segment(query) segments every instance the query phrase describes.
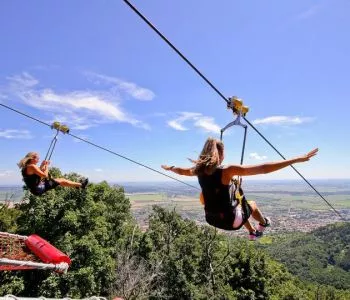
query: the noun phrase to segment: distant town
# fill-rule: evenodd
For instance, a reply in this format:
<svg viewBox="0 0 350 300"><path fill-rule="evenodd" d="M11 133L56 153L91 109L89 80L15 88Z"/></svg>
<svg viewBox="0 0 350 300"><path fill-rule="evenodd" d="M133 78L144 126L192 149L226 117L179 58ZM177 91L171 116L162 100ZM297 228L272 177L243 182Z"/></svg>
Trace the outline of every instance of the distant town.
<svg viewBox="0 0 350 300"><path fill-rule="evenodd" d="M255 200L264 214L272 219L273 225L269 231L270 233L289 232L307 232L319 227L339 221L350 221L350 180L319 180L312 183L326 200L326 202L302 181L247 181L243 184L247 200ZM118 188L122 188L130 200L135 218L142 228L148 228L148 217L152 210L152 205L157 205L171 209L175 209L182 217L192 220L199 224L205 224L203 207L199 202L199 185L195 182L188 183L194 187L172 182L154 182L146 183L134 183L112 184ZM23 191L21 186L0 186L0 202L11 207L15 204L25 200ZM238 235L245 234L244 229L231 233Z"/></svg>

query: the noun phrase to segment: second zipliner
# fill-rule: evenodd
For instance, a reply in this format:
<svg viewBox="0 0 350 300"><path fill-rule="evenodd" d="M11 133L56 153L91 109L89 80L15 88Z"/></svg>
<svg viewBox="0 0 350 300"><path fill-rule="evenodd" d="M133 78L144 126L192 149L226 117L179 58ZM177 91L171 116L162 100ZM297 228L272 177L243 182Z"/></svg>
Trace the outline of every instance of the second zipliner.
<svg viewBox="0 0 350 300"><path fill-rule="evenodd" d="M86 178L81 180L81 182L76 182L69 180L65 178L52 178L49 172L49 166L51 158L57 142L59 133L65 134L69 133L69 128L59 122L55 122L51 125L51 129L55 129L56 133L52 139L45 157L39 168L37 164L39 161L39 154L36 152L29 152L25 157L21 159L18 165L21 170L23 180L31 193L37 196L41 196L48 191L57 187L57 186L70 187L80 188L85 189L88 183L88 179Z"/></svg>

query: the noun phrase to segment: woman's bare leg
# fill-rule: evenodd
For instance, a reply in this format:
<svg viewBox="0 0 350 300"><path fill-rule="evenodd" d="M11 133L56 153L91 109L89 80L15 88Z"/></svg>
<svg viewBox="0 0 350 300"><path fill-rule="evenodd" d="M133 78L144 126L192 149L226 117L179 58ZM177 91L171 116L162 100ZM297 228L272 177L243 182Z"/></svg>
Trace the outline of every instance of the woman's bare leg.
<svg viewBox="0 0 350 300"><path fill-rule="evenodd" d="M63 178L55 178L54 180L58 182L60 186L67 187L80 187L83 185L80 183L71 181L67 179Z"/></svg>
<svg viewBox="0 0 350 300"><path fill-rule="evenodd" d="M257 206L255 201L249 201L249 204L252 210L252 212L251 216L257 221L261 224L265 224L266 222L266 221L261 212Z"/></svg>
<svg viewBox="0 0 350 300"><path fill-rule="evenodd" d="M256 230L249 220L248 220L243 224L246 229L250 232L255 232Z"/></svg>

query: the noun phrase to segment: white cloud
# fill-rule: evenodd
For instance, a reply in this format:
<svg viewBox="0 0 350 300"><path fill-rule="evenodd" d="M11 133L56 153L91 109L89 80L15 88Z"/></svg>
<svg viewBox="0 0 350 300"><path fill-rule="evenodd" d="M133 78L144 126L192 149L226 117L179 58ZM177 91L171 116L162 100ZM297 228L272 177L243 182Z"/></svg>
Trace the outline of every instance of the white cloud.
<svg viewBox="0 0 350 300"><path fill-rule="evenodd" d="M117 90L122 91L134 98L138 100L144 101L148 101L152 100L155 96L154 92L146 88L141 87L136 84L132 82L125 81L121 79L118 78L105 75L99 74L92 72L85 72L86 76L95 83L98 84L104 83L106 84L110 84L114 85L117 89Z"/></svg>
<svg viewBox="0 0 350 300"><path fill-rule="evenodd" d="M16 96L29 106L48 112L53 113L56 121L65 122L73 129L85 129L102 123L115 122L119 122L128 123L136 127L146 129L150 129L149 125L141 121L136 119L125 111L121 106L121 98L111 91L97 91L93 90L81 91L76 91L60 93L48 88L44 89L36 88L39 81L29 74L25 72L19 75L6 78L10 81L9 89L10 93Z"/></svg>
<svg viewBox="0 0 350 300"><path fill-rule="evenodd" d="M255 125L261 125L259 124L266 125L299 125L307 122L311 122L314 118L307 117L301 118L303 117L299 117L279 116L270 116L272 117L268 117L261 119L257 119L253 121L254 126Z"/></svg>
<svg viewBox="0 0 350 300"><path fill-rule="evenodd" d="M184 127L184 123L190 123L194 126L198 128L202 129L207 132L211 132L216 133L220 132L220 127L215 123L214 118L206 116L204 116L200 113L190 112L181 112L177 118L168 121L167 124L175 130L184 131L188 130L188 127Z"/></svg>
<svg viewBox="0 0 350 300"><path fill-rule="evenodd" d="M100 168L96 168L95 170L94 168L94 171L100 173L104 171Z"/></svg>
<svg viewBox="0 0 350 300"><path fill-rule="evenodd" d="M6 177L12 174L14 172L10 170L0 170L0 177Z"/></svg>
<svg viewBox="0 0 350 300"><path fill-rule="evenodd" d="M175 120L170 120L169 122L168 120L168 125L174 129L180 131L184 131L189 130L183 126L180 122L181 121Z"/></svg>
<svg viewBox="0 0 350 300"><path fill-rule="evenodd" d="M210 132L219 133L221 128L214 122L214 118L210 117L204 117L204 116L196 119L194 124L195 126L203 129L208 132Z"/></svg>
<svg viewBox="0 0 350 300"><path fill-rule="evenodd" d="M39 82L39 81L28 73L26 72L21 73L23 74L6 77L13 85L14 86L24 88L29 88L34 86L38 84Z"/></svg>
<svg viewBox="0 0 350 300"><path fill-rule="evenodd" d="M107 118L121 121L125 121L127 118L126 116L119 107L118 103L112 103L107 100L108 95L102 93L79 91L63 94L58 94L49 89L39 91L28 91L20 97L28 104L43 110L64 111L78 112L82 110L93 112Z"/></svg>
<svg viewBox="0 0 350 300"><path fill-rule="evenodd" d="M13 139L29 139L34 138L28 130L7 129L3 130L0 130L0 138Z"/></svg>
<svg viewBox="0 0 350 300"><path fill-rule="evenodd" d="M249 156L250 158L258 160L263 160L267 159L267 156L262 155L264 156L262 156L257 153L253 152L255 153L250 153Z"/></svg>

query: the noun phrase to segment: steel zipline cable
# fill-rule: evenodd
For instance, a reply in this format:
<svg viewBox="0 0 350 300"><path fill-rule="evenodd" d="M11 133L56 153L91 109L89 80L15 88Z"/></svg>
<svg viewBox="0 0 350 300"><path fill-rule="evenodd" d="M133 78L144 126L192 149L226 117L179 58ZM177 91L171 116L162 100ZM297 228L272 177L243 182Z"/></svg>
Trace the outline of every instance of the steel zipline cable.
<svg viewBox="0 0 350 300"><path fill-rule="evenodd" d="M197 73L224 101L229 105L229 101L211 81L201 72L200 72L198 68L194 66L194 64L189 61L183 53L179 50L148 20L136 7L127 0L122 0L153 30L171 49L172 49ZM289 166L318 194L317 195L321 197L330 208L342 219L344 219L342 215L333 207L331 203L328 202L304 176L292 165ZM244 115L243 117L249 126L253 128L255 132L267 142L278 154L281 158L286 159L268 140L252 123L248 121Z"/></svg>
<svg viewBox="0 0 350 300"><path fill-rule="evenodd" d="M335 209L331 203L329 203L321 193L304 177L293 165L290 165L291 168L309 185L316 193L320 198L324 200L327 205L332 208L332 209L341 219L345 220L341 214ZM269 142L253 125L244 117L245 121L264 139L281 157L285 160L287 159Z"/></svg>
<svg viewBox="0 0 350 300"><path fill-rule="evenodd" d="M68 133L65 134L72 136L74 138L91 145L95 147L110 153L114 155L129 161L140 166L164 176L165 176L173 180L177 181L190 187L195 189L200 190L199 187L190 184L171 176L157 170L144 164L113 151L109 149L89 141L85 139L75 135L68 132ZM51 125L38 119L20 111L1 103L0 102L0 106L1 106L19 114L47 126L51 128Z"/></svg>

